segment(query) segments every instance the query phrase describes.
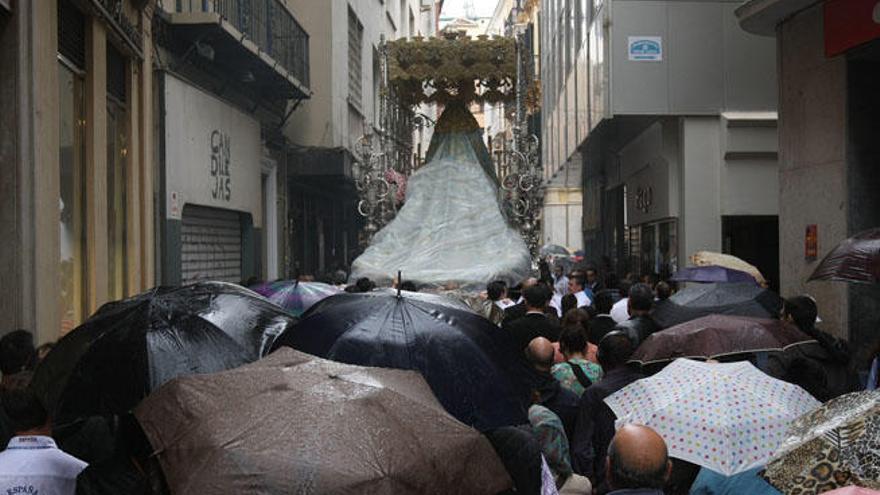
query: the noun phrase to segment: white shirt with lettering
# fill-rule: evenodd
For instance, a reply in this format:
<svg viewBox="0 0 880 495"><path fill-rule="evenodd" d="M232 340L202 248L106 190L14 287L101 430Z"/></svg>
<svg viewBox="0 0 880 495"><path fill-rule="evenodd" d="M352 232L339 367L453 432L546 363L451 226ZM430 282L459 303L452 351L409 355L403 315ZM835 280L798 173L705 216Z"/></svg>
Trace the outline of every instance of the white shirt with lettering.
<svg viewBox="0 0 880 495"><path fill-rule="evenodd" d="M88 464L58 449L53 439L45 436L16 436L11 439L5 451L0 452L0 495L75 495L76 477Z"/></svg>

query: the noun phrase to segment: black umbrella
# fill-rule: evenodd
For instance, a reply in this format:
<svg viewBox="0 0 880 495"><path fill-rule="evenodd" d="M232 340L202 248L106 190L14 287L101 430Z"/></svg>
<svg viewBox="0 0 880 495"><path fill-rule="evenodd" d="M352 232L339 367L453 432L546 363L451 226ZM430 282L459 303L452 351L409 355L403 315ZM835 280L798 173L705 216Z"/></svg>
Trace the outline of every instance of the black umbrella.
<svg viewBox="0 0 880 495"><path fill-rule="evenodd" d="M837 246L822 260L808 280L828 280L880 284L880 228L874 228L862 232L842 242Z"/></svg>
<svg viewBox="0 0 880 495"><path fill-rule="evenodd" d="M481 430L502 426L525 423L529 396L527 384L529 373L524 361L501 329L477 314L450 306L439 296L371 292L356 294L341 294L330 297L313 306L298 324L278 338L276 346L285 345L317 356L351 364L413 370L420 371L442 405L456 418Z"/></svg>
<svg viewBox="0 0 880 495"><path fill-rule="evenodd" d="M250 290L229 283L208 282L177 288L159 287L128 299L103 305L91 318L62 338L35 371L33 385L59 423L88 416L122 414L130 410L153 389L177 376L221 371L255 361L266 354L277 336L296 322L295 318Z"/></svg>
<svg viewBox="0 0 880 495"><path fill-rule="evenodd" d="M782 305L782 299L778 294L750 283L712 283L706 284L692 285L680 291L665 301L657 304L651 316L661 328L666 328L712 314L743 316L762 318L778 318Z"/></svg>

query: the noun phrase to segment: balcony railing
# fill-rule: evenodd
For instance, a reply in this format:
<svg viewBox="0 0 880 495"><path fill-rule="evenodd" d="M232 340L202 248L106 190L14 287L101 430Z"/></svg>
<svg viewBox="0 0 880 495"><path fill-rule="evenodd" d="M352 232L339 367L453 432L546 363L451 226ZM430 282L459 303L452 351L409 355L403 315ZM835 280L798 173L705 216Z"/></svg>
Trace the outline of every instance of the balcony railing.
<svg viewBox="0 0 880 495"><path fill-rule="evenodd" d="M305 86L309 87L309 36L280 0L175 0L177 12L212 12L217 13L258 46L261 50L269 55Z"/></svg>

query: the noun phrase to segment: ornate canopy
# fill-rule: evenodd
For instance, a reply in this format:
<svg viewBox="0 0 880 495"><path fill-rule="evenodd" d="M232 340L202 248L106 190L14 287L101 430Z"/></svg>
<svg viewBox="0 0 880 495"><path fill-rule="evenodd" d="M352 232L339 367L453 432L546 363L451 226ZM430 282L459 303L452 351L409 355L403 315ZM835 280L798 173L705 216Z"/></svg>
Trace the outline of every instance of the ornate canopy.
<svg viewBox="0 0 880 495"><path fill-rule="evenodd" d="M483 35L475 39L466 37L448 38L427 38L418 37L387 42L389 82L394 94L401 103L409 105L434 102L444 104L451 100L494 103L515 100L517 61L515 39L506 37L490 37Z"/></svg>

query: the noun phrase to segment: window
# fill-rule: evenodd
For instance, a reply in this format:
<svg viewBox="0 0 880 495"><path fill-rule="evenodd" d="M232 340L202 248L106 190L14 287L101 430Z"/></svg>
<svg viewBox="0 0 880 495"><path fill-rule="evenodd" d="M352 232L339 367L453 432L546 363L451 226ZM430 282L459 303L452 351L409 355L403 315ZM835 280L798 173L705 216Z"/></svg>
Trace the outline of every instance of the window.
<svg viewBox="0 0 880 495"><path fill-rule="evenodd" d="M362 56L363 34L363 26L358 19L354 12L349 7L348 16L348 57L349 79L349 102L355 106L360 111L362 107Z"/></svg>
<svg viewBox="0 0 880 495"><path fill-rule="evenodd" d="M409 37L413 37L415 34L415 19L413 11L410 8L409 13Z"/></svg>
<svg viewBox="0 0 880 495"><path fill-rule="evenodd" d="M108 295L111 300L126 298L127 264L127 218L128 144L128 123L126 89L126 59L109 43L107 49L107 88L108 92L107 109L107 183L108 273Z"/></svg>
<svg viewBox="0 0 880 495"><path fill-rule="evenodd" d="M85 316L87 304L86 289L87 258L86 241L86 188L84 135L85 113L85 94L82 74L85 62L85 17L66 0L59 0L57 7L58 14L59 92L59 170L60 178L59 217L60 239L60 267L59 278L60 286L61 332L66 333L81 323Z"/></svg>
<svg viewBox="0 0 880 495"><path fill-rule="evenodd" d="M400 37L405 37L406 35L407 29L405 24L406 20L406 0L400 0L400 7L398 21L399 19L399 29Z"/></svg>

